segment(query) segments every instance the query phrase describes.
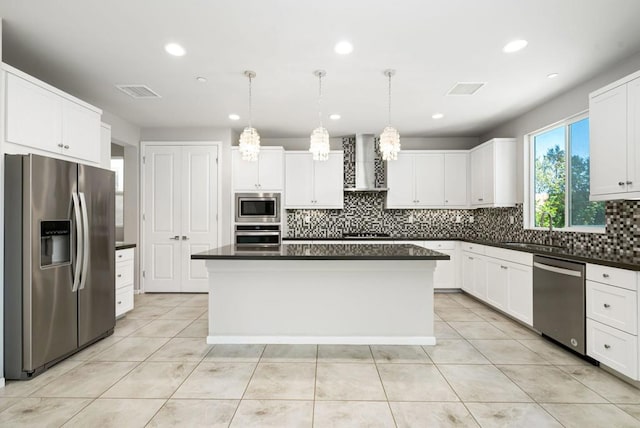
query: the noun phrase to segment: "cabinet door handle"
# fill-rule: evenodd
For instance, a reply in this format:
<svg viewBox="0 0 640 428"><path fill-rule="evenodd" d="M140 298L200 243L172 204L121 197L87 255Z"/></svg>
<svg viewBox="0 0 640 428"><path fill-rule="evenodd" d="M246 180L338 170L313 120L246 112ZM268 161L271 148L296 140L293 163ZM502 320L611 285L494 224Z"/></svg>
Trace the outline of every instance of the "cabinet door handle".
<svg viewBox="0 0 640 428"><path fill-rule="evenodd" d="M469 260L474 260L474 258L472 257L468 257Z"/></svg>
<svg viewBox="0 0 640 428"><path fill-rule="evenodd" d="M69 149L69 145L64 145L64 149Z"/></svg>
<svg viewBox="0 0 640 428"><path fill-rule="evenodd" d="M603 278L609 278L610 276L609 274L605 273L602 274Z"/></svg>
<svg viewBox="0 0 640 428"><path fill-rule="evenodd" d="M118 274L117 277L120 278L122 277L122 274Z"/></svg>
<svg viewBox="0 0 640 428"><path fill-rule="evenodd" d="M627 181L626 183L627 185L631 185L632 183L632 181Z"/></svg>
<svg viewBox="0 0 640 428"><path fill-rule="evenodd" d="M65 146L61 143L60 142L57 146L61 148L62 148Z"/></svg>
<svg viewBox="0 0 640 428"><path fill-rule="evenodd" d="M117 304L120 305L122 304L122 301L118 301Z"/></svg>
<svg viewBox="0 0 640 428"><path fill-rule="evenodd" d="M625 182L623 181L619 181L618 184L620 186L624 186L625 184Z"/></svg>
<svg viewBox="0 0 640 428"><path fill-rule="evenodd" d="M610 308L610 304L604 303L604 308Z"/></svg>
<svg viewBox="0 0 640 428"><path fill-rule="evenodd" d="M119 253L118 258L122 258L123 256L124 255L120 254Z"/></svg>
<svg viewBox="0 0 640 428"><path fill-rule="evenodd" d="M483 201L483 198L479 198L478 201Z"/></svg>
<svg viewBox="0 0 640 428"><path fill-rule="evenodd" d="M506 269L504 270L509 269L505 266L502 266L501 264L500 268L502 269Z"/></svg>
<svg viewBox="0 0 640 428"><path fill-rule="evenodd" d="M610 349L611 347L611 345L605 344L604 345L605 350L606 349Z"/></svg>

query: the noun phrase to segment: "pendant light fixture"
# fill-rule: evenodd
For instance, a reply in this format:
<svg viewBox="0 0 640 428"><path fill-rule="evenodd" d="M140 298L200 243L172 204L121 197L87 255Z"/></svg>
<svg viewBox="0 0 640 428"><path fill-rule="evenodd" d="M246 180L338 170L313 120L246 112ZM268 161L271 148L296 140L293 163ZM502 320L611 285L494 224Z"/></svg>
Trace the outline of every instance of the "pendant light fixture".
<svg viewBox="0 0 640 428"><path fill-rule="evenodd" d="M396 160L398 152L400 151L400 137L398 131L390 125L391 121L391 77L395 74L395 70L389 69L384 71L384 75L388 77L388 124L384 129L380 136L379 147L383 160Z"/></svg>
<svg viewBox="0 0 640 428"><path fill-rule="evenodd" d="M252 127L252 79L256 77L256 72L247 70L243 73L249 80L249 126L244 129L239 139L239 150L242 156L242 159L248 161L257 161L260 150L260 137L256 129Z"/></svg>
<svg viewBox="0 0 640 428"><path fill-rule="evenodd" d="M310 145L309 150L313 155L313 160L324 161L328 160L330 148L329 135L327 130L323 127L322 120L322 78L326 76L326 72L323 70L316 70L313 74L318 77L319 85L319 89L318 106L320 126L312 131L310 139Z"/></svg>

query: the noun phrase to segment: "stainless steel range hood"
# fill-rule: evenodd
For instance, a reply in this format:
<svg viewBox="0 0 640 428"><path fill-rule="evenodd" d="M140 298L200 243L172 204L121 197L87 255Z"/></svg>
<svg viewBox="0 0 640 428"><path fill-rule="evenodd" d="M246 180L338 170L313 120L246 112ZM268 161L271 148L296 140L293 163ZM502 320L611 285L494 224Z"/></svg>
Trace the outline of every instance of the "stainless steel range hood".
<svg viewBox="0 0 640 428"><path fill-rule="evenodd" d="M355 187L345 188L344 191L361 192L384 192L389 189L385 187L376 187L375 161L376 157L374 139L374 134L357 134L355 140L355 164L356 180Z"/></svg>

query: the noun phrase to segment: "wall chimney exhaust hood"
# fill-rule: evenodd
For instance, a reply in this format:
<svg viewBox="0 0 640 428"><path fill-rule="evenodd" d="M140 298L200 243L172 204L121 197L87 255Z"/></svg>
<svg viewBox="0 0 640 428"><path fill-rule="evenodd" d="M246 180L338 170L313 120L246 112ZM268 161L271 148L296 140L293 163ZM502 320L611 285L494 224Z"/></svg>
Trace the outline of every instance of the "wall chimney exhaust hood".
<svg viewBox="0 0 640 428"><path fill-rule="evenodd" d="M356 180L355 187L345 188L344 191L359 192L385 192L389 189L385 187L376 187L376 182L375 165L376 155L374 139L376 137L372 134L357 134L355 140L355 164Z"/></svg>

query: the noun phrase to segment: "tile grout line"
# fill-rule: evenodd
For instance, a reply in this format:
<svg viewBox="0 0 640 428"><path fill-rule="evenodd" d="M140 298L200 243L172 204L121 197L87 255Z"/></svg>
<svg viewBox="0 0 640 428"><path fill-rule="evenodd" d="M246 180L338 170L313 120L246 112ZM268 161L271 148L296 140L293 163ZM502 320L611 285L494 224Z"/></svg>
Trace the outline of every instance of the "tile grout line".
<svg viewBox="0 0 640 428"><path fill-rule="evenodd" d="M315 371L314 374L314 390L312 406L312 410L311 427L313 428L313 427L315 423L315 409L316 403L317 387L318 365L319 349L319 345L316 345Z"/></svg>
<svg viewBox="0 0 640 428"><path fill-rule="evenodd" d="M267 345L265 344L261 353L257 361L249 379L243 391L242 395L238 401L238 403L229 421L229 427L232 423L242 402L255 373L259 364L263 357L264 353L266 350Z"/></svg>
<svg viewBox="0 0 640 428"><path fill-rule="evenodd" d="M385 397L387 405L388 408L392 417L392 419L396 428L398 428L398 426L393 410L392 410L388 395L383 381L380 372L377 361L375 357L371 348L371 345L369 345L368 348L378 375ZM426 354L424 350L422 351Z"/></svg>

